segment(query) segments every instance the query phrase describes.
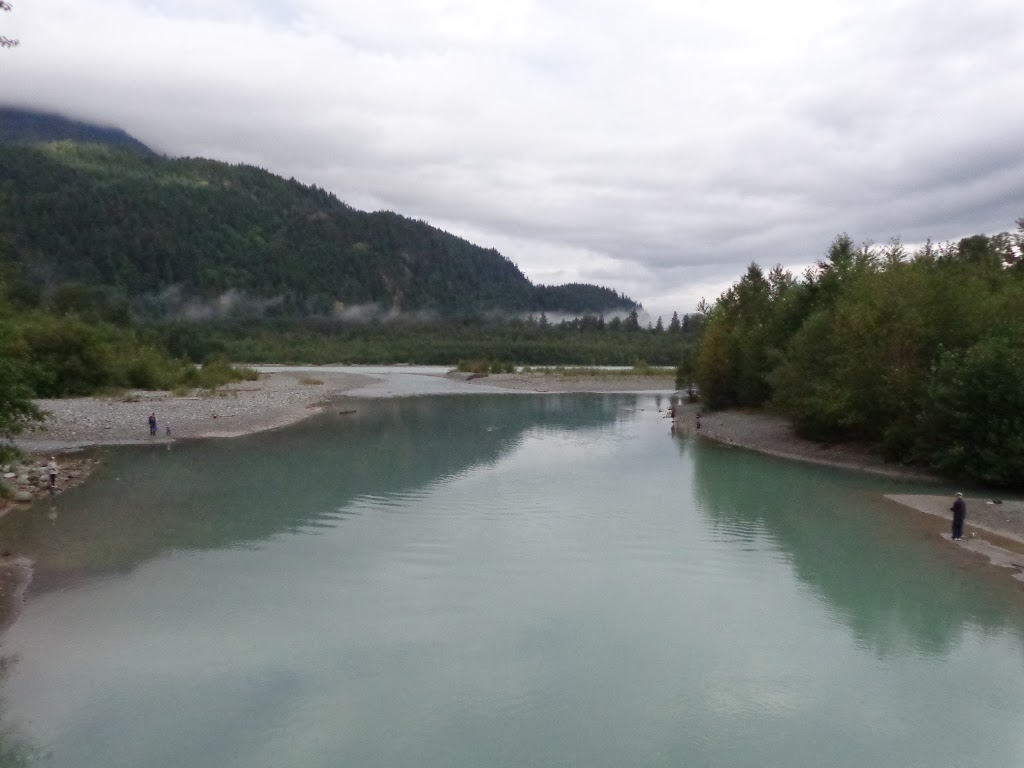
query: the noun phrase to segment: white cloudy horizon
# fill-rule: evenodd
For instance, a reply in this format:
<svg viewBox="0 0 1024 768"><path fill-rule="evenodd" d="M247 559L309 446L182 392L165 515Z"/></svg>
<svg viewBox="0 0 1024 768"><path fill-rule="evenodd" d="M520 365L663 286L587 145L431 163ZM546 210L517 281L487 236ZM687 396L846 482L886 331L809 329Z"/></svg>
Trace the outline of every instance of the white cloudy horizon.
<svg viewBox="0 0 1024 768"><path fill-rule="evenodd" d="M880 243L899 235L906 244L1008 230L1024 212L1024 101L1018 96L1024 64L1024 5L1007 0L878 2L785 0L770 5L746 0L635 0L628 5L610 0L379 0L374 5L340 0L93 0L17 0L0 18L0 34L21 39L19 48L0 51L0 103L42 109L123 129L161 153L250 163L327 189L357 209L386 209L420 219L508 256L536 283L589 282L613 288L643 303L651 318L692 311L701 298L712 300L753 262L799 269L820 257L838 233Z"/></svg>

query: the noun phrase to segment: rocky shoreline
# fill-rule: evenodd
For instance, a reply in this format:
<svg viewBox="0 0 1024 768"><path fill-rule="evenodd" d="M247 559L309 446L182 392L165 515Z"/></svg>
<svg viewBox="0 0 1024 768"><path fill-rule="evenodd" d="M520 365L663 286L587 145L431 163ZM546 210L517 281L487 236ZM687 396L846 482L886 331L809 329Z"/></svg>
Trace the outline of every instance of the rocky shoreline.
<svg viewBox="0 0 1024 768"><path fill-rule="evenodd" d="M82 449L107 445L170 443L178 440L233 437L286 426L316 413L334 398L373 381L371 377L352 373L318 372L314 375L284 371L262 374L259 380L229 384L213 392L197 390L182 394L135 390L113 397L92 397L35 401L48 418L41 428L21 435L14 443L28 458L3 468L0 493L0 518L18 505L51 494L44 466L51 455L56 457L59 470L56 494L84 482L99 463L98 459L78 455ZM147 421L151 413L157 417L157 436L150 436Z"/></svg>
<svg viewBox="0 0 1024 768"><path fill-rule="evenodd" d="M213 391L193 390L182 394L170 392L133 390L116 397L90 397L35 401L48 417L41 429L23 435L15 442L21 449L41 453L104 445L165 442L184 439L234 437L288 425L307 417L336 397L373 381L372 377L350 373L326 372L306 373L282 371L261 374L259 380L233 383ZM149 436L147 420L151 413L157 417L157 436Z"/></svg>
<svg viewBox="0 0 1024 768"><path fill-rule="evenodd" d="M938 482L938 478L914 468L888 462L864 446L850 443L823 445L797 436L788 420L781 416L760 411L746 410L716 411L705 414L699 404L684 404L677 411L676 426L680 431L689 432L726 444L749 449L783 458L867 472L904 480Z"/></svg>
<svg viewBox="0 0 1024 768"><path fill-rule="evenodd" d="M0 467L2 474L0 481L0 519L16 505L30 503L38 498L59 494L82 483L99 464L99 460L94 458L61 454L57 462L58 468L57 482L54 488L50 488L46 467L49 457L44 453L37 459L32 456ZM52 457L58 458L55 452Z"/></svg>

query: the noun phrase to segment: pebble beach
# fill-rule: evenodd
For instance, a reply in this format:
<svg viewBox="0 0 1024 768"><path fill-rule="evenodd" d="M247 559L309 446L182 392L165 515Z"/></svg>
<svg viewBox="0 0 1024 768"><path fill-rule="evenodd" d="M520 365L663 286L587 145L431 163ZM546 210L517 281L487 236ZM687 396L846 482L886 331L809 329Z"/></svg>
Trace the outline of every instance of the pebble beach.
<svg viewBox="0 0 1024 768"><path fill-rule="evenodd" d="M99 446L162 443L193 439L229 438L286 426L318 412L333 399L373 381L371 377L348 373L326 372L313 374L285 372L262 374L258 380L230 384L213 391L196 390L185 393L133 390L114 397L88 397L35 401L47 417L41 427L20 435L15 444L27 454L27 461L1 467L7 499L0 499L0 518L17 505L51 493L44 468L50 456L55 456L59 469L56 493L60 493L86 480L99 461L80 454L82 449ZM147 421L150 413L157 417L157 434L151 437Z"/></svg>

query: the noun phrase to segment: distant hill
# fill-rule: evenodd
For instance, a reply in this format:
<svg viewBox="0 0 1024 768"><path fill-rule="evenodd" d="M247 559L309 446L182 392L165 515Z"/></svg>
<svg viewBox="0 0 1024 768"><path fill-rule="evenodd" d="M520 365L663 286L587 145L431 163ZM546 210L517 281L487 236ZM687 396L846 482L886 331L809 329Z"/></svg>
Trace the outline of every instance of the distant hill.
<svg viewBox="0 0 1024 768"><path fill-rule="evenodd" d="M121 129L102 127L74 120L58 115L11 107L0 106L0 143L35 143L67 140L108 145L129 149L146 154L153 154L151 149Z"/></svg>
<svg viewBox="0 0 1024 768"><path fill-rule="evenodd" d="M389 212L367 213L351 208L326 191L252 167L201 159L171 159L105 142L84 144L73 141L27 144L28 136L69 130L74 123L43 122L34 128L26 117L20 121L19 143L0 144L0 266L27 291L46 292L68 281L103 287L126 297L137 310L157 314L241 307L281 316L343 315L374 306L383 312L428 312L446 315L486 312L608 313L636 308L636 302L610 289L591 285L540 286L532 284L508 258L424 223Z"/></svg>

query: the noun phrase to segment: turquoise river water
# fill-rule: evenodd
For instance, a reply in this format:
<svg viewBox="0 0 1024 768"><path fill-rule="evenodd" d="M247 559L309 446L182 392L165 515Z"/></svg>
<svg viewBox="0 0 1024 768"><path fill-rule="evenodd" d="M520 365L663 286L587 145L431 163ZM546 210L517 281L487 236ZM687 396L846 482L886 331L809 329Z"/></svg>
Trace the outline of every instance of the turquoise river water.
<svg viewBox="0 0 1024 768"><path fill-rule="evenodd" d="M1019 587L986 567L964 567L936 534L945 525L893 507L881 494L920 490L906 483L783 461L670 434L662 395L486 395L363 400L283 430L232 440L106 450L102 470L87 484L0 522L5 545L35 558L35 574L22 614L1 641L0 763L76 768L408 767L631 766L1024 766L1024 603Z"/></svg>

